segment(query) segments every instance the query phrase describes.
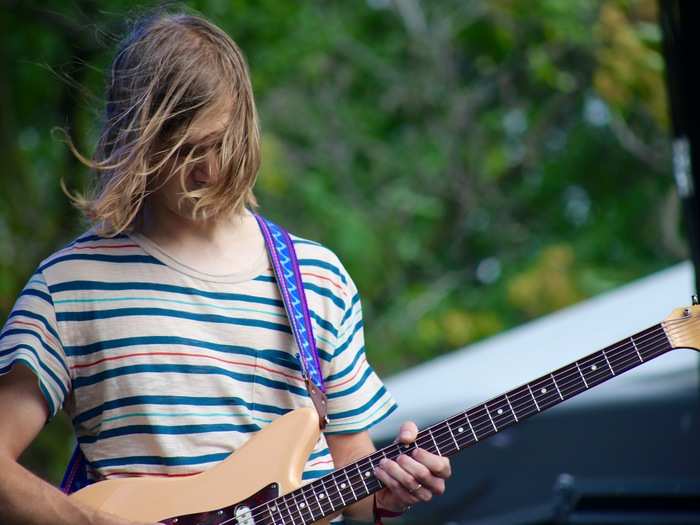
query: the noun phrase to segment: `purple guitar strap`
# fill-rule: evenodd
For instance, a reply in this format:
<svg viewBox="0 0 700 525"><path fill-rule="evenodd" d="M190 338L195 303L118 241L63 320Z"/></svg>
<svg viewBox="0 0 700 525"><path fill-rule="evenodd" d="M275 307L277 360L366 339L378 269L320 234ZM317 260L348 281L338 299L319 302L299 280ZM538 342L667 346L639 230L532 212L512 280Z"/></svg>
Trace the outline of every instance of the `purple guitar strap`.
<svg viewBox="0 0 700 525"><path fill-rule="evenodd" d="M272 265L279 290L296 344L299 350L298 358L309 395L319 415L320 429L324 428L327 422L327 400L314 336L295 249L289 233L281 227L259 215L254 215L265 239L266 248ZM92 483L87 476L87 462L78 444L74 451L59 488L68 495Z"/></svg>

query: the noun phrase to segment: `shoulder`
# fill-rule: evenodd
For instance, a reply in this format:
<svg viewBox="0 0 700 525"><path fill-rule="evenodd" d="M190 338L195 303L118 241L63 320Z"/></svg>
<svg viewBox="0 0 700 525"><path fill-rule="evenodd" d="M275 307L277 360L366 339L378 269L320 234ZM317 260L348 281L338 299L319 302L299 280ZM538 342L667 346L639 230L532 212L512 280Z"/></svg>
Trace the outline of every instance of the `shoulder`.
<svg viewBox="0 0 700 525"><path fill-rule="evenodd" d="M36 272L46 278L49 282L59 280L64 277L88 274L94 270L100 273L105 270L105 263L133 262L138 263L157 263L154 259L147 254L126 234L122 234L112 237L105 237L97 234L91 229L79 235L58 249L40 262Z"/></svg>
<svg viewBox="0 0 700 525"><path fill-rule="evenodd" d="M356 291L354 283L349 273L334 251L321 243L289 233L294 244L299 264L301 270L307 273L315 273L320 275L335 282L344 289Z"/></svg>

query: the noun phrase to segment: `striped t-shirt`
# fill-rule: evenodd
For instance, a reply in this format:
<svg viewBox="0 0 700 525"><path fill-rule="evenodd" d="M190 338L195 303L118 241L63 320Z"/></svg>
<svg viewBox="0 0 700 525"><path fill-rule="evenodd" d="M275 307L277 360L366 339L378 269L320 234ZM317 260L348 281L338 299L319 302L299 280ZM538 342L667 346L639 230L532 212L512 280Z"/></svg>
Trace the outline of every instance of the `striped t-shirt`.
<svg viewBox="0 0 700 525"><path fill-rule="evenodd" d="M0 335L0 375L20 361L34 370L52 416L62 407L72 419L80 445L96 478L145 475L182 476L202 472L228 456L253 434L279 416L295 408L312 405L304 385L290 328L267 254L261 250L244 272L222 276L203 274L175 260L142 235L133 234L107 238L88 232L43 261L22 291ZM389 415L397 405L366 360L360 299L354 283L334 253L320 244L292 236L298 257L328 396L329 433L350 433L365 430ZM303 478L307 482L331 471L334 465L323 435L306 462Z"/></svg>

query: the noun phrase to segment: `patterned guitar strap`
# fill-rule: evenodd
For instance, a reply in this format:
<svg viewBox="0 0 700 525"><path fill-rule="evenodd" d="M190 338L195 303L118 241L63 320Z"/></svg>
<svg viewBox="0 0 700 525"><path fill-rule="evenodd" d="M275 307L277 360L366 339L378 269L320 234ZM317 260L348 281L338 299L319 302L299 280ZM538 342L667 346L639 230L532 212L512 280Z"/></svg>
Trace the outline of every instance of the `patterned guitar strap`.
<svg viewBox="0 0 700 525"><path fill-rule="evenodd" d="M265 240L265 244L296 344L299 351L298 358L309 395L318 413L321 431L327 423L327 400L317 351L299 267L293 242L286 230L259 215L255 216ZM68 495L92 483L87 474L87 462L78 444L73 453L60 486L61 490Z"/></svg>

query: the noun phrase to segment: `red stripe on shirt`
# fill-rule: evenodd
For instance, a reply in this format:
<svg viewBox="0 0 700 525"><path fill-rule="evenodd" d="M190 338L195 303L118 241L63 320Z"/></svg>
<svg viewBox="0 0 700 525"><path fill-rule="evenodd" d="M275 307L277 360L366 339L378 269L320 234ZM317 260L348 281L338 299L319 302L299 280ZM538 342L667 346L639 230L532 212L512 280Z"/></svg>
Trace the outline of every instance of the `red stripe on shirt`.
<svg viewBox="0 0 700 525"><path fill-rule="evenodd" d="M301 272L302 277L303 276L310 276L314 277L330 282L332 285L340 290L343 296L347 296L347 294L343 287L336 282L324 276L309 272Z"/></svg>
<svg viewBox="0 0 700 525"><path fill-rule="evenodd" d="M334 383L331 388L336 388L341 386L351 381L359 374L362 369L362 366L359 366L352 376L338 383ZM366 358L364 355L360 361L360 365L365 362L366 362Z"/></svg>
<svg viewBox="0 0 700 525"><path fill-rule="evenodd" d="M14 320L7 324L8 329L11 326L16 324L30 326L38 330L44 337L47 342L52 342L55 350L63 347L51 334L46 331L42 325L30 322L22 321L18 320Z"/></svg>
<svg viewBox="0 0 700 525"><path fill-rule="evenodd" d="M134 353L117 356L103 358L93 362L77 365L72 365L71 369L87 368L104 362L123 359L131 357L152 356L171 356L194 357L213 360L230 364L253 368L259 368L267 371L273 374L280 375L292 380L303 383L303 378L275 370L258 364L253 364L230 360L199 354L191 353L169 352L143 352L141 353Z"/></svg>

